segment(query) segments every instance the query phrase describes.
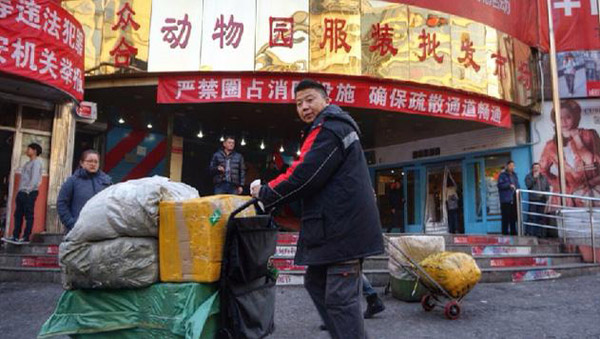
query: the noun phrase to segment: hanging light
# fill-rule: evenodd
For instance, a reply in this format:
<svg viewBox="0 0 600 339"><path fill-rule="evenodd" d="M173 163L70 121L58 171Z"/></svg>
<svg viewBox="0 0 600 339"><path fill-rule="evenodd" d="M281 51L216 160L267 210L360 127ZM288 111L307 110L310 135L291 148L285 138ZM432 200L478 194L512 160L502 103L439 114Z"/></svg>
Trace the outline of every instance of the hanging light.
<svg viewBox="0 0 600 339"><path fill-rule="evenodd" d="M219 140L220 142L224 142L225 140L223 135L222 135Z"/></svg>
<svg viewBox="0 0 600 339"><path fill-rule="evenodd" d="M265 146L264 141L261 141L260 148L262 150L266 149L265 148Z"/></svg>
<svg viewBox="0 0 600 339"><path fill-rule="evenodd" d="M125 121L121 116L118 121L119 124L124 124L125 122Z"/></svg>
<svg viewBox="0 0 600 339"><path fill-rule="evenodd" d="M147 126L148 129L152 129L153 127L151 123L148 123Z"/></svg>
<svg viewBox="0 0 600 339"><path fill-rule="evenodd" d="M300 156L301 155L301 151L299 147L296 153L297 156Z"/></svg>
<svg viewBox="0 0 600 339"><path fill-rule="evenodd" d="M243 137L240 143L241 146L245 146L246 144L246 142L244 138Z"/></svg>
<svg viewBox="0 0 600 339"><path fill-rule="evenodd" d="M197 135L198 138L203 138L203 134L202 130L200 130Z"/></svg>
<svg viewBox="0 0 600 339"><path fill-rule="evenodd" d="M285 150L283 146L284 145L282 145L279 150L280 154L281 153L285 152Z"/></svg>

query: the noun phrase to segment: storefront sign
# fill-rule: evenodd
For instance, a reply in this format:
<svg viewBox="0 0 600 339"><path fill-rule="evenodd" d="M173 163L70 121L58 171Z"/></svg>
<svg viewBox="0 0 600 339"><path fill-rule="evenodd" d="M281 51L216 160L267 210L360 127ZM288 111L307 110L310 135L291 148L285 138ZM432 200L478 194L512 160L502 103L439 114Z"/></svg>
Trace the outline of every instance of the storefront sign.
<svg viewBox="0 0 600 339"><path fill-rule="evenodd" d="M76 108L76 113L79 118L82 118L86 120L96 120L97 116L97 104L94 102L82 101Z"/></svg>
<svg viewBox="0 0 600 339"><path fill-rule="evenodd" d="M511 124L509 107L502 103L490 100L484 97L476 97L441 90L409 87L405 84L384 80L373 80L362 78L318 75L314 74L309 76L319 81L327 88L333 103L342 106L356 107L379 110L383 110L445 118L482 122L490 125L509 128ZM167 76L159 78L157 98L157 103L202 103L225 102L284 103L294 103L293 87L307 75L297 74L250 73L246 74L203 73L189 76Z"/></svg>
<svg viewBox="0 0 600 339"><path fill-rule="evenodd" d="M73 16L59 6L56 1L46 0L32 0L28 1L6 0L0 2L0 71L28 78L62 90L78 100L83 99L84 77L84 33L80 24Z"/></svg>
<svg viewBox="0 0 600 339"><path fill-rule="evenodd" d="M151 43L149 47L148 71L152 72L159 71L190 71L200 69L200 55L202 36L202 27L203 7L201 1L191 0L153 0L150 36Z"/></svg>

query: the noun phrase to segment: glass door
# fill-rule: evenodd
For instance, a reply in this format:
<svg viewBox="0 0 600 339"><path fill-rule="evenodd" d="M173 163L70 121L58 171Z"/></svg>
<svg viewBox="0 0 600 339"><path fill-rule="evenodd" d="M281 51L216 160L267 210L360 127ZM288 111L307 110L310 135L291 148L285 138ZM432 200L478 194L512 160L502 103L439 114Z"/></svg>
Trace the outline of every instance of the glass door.
<svg viewBox="0 0 600 339"><path fill-rule="evenodd" d="M423 213L425 190L425 172L423 167L419 166L420 167L408 167L403 170L403 187L405 200L404 207L404 224L407 233L423 233Z"/></svg>
<svg viewBox="0 0 600 339"><path fill-rule="evenodd" d="M485 168L483 159L465 160L465 171L463 171L464 193L464 201L463 208L465 228L465 233L470 234L487 234L486 223L486 199L482 198L485 196L484 169Z"/></svg>

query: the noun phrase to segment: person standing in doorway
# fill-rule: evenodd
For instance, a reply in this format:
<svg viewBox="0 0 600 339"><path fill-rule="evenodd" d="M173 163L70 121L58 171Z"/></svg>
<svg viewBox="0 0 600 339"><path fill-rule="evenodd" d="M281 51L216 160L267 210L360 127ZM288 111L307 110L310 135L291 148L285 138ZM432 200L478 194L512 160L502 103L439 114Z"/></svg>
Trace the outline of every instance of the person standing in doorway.
<svg viewBox="0 0 600 339"><path fill-rule="evenodd" d="M30 159L21 169L20 174L21 174L18 192L16 198L16 206L14 216L14 226L13 235L10 241L22 244L29 243L29 238L33 229L34 217L34 210L39 188L42 178L42 172L43 168L41 159L39 157L42 152L42 147L36 143L30 143L25 152L26 156ZM21 233L24 217L26 225L22 238Z"/></svg>
<svg viewBox="0 0 600 339"><path fill-rule="evenodd" d="M82 153L79 164L80 166L71 177L67 179L60 189L57 201L57 208L60 220L68 232L73 228L79 216L81 210L88 200L101 191L112 184L111 178L100 169L100 163L99 154L94 150L88 150Z"/></svg>
<svg viewBox="0 0 600 339"><path fill-rule="evenodd" d="M525 179L525 183L528 190L547 192L551 189L548 180L541 172L541 165L537 162L532 165L532 169ZM544 225L546 221L546 218L540 215L545 213L545 206L548 196L541 194L529 193L529 212L536 214L530 215L529 220L532 223ZM546 235L546 229L538 226L529 226L527 229L527 233L532 236L545 237Z"/></svg>
<svg viewBox="0 0 600 339"><path fill-rule="evenodd" d="M459 233L459 214L460 200L455 183L449 181L447 186L446 193L446 204L448 217L448 221L449 233L454 234Z"/></svg>
<svg viewBox="0 0 600 339"><path fill-rule="evenodd" d="M499 176L497 185L500 197L502 221L502 234L507 235L517 235L516 225L517 217L516 194L516 190L520 188L517 175L514 170L515 168L515 164L513 160L508 161L505 169Z"/></svg>
<svg viewBox="0 0 600 339"><path fill-rule="evenodd" d="M287 172L265 185L253 187L252 195L262 201L267 211L290 201L302 200L302 224L295 257L295 264L308 266L305 276L304 285L326 327L334 339L366 339L360 293L362 289L362 261L366 257L384 253L381 225L365 156L360 142L358 126L349 114L336 105L331 105L325 86L315 81L306 79L300 82L294 89L297 114L306 125L299 158L288 168Z"/></svg>
<svg viewBox="0 0 600 339"><path fill-rule="evenodd" d="M222 148L213 155L210 165L210 171L213 176L213 182L215 186L214 193L217 194L242 194L245 177L244 164L244 160L242 155L234 151L235 145L235 139L231 136L226 136L223 142Z"/></svg>
<svg viewBox="0 0 600 339"><path fill-rule="evenodd" d="M399 228L399 233L404 233L404 202L402 188L400 182L391 182L390 189L388 194L388 198L390 206L391 217L391 223L385 232L391 233L393 228Z"/></svg>

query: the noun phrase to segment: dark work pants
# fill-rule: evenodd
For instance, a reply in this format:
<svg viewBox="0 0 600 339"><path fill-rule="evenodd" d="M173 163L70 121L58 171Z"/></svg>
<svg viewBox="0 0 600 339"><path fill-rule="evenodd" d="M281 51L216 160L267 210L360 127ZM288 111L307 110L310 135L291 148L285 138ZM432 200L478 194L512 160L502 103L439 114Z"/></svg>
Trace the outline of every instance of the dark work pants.
<svg viewBox="0 0 600 339"><path fill-rule="evenodd" d="M346 264L337 264L318 266L308 266L305 278L304 285L333 339L363 339L367 338L364 327L364 322L360 300L362 285L361 265L357 260L356 263Z"/></svg>
<svg viewBox="0 0 600 339"><path fill-rule="evenodd" d="M237 194L237 186L229 182L222 182L215 185L215 189L214 193L215 195L220 194Z"/></svg>
<svg viewBox="0 0 600 339"><path fill-rule="evenodd" d="M25 217L26 225L25 231L23 235L23 239L29 240L33 226L34 218L34 212L35 202L39 191L33 191L28 194L24 192L18 192L16 199L16 207L14 215L15 222L14 226L13 237L18 238L20 237L22 227L23 217Z"/></svg>
<svg viewBox="0 0 600 339"><path fill-rule="evenodd" d="M546 237L546 229L538 226L528 226L528 235L535 236L543 238ZM530 215L528 220L532 223L543 225L547 225L547 218L542 216L534 215ZM533 213L541 214L545 214L545 205L539 205L529 204L529 211ZM532 202L543 204L546 203L543 201L538 201L532 200Z"/></svg>
<svg viewBox="0 0 600 339"><path fill-rule="evenodd" d="M502 235L517 235L516 225L517 217L517 213L516 204L512 203L501 203L502 227ZM510 227L510 233L508 232Z"/></svg>

